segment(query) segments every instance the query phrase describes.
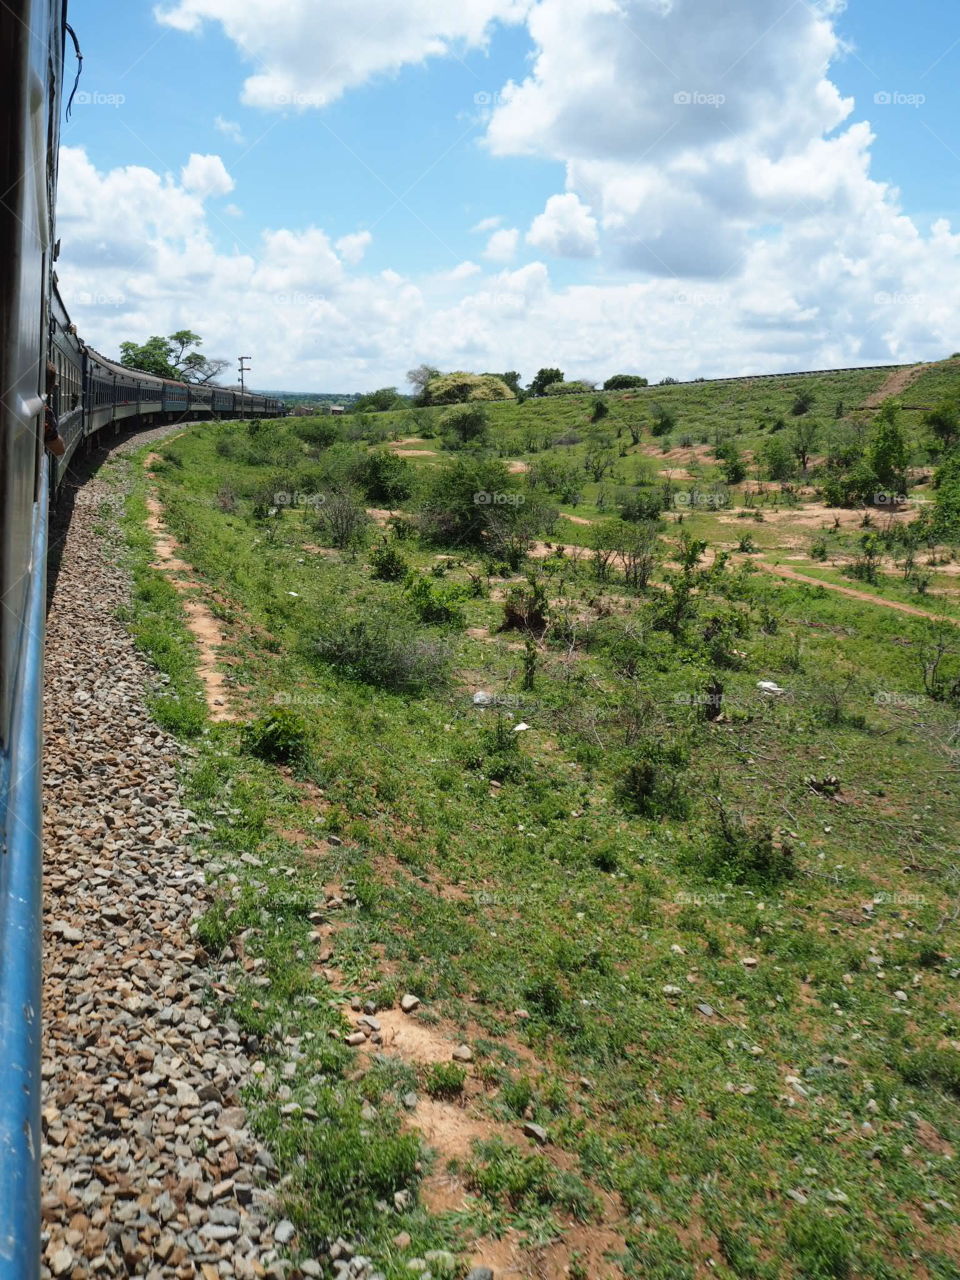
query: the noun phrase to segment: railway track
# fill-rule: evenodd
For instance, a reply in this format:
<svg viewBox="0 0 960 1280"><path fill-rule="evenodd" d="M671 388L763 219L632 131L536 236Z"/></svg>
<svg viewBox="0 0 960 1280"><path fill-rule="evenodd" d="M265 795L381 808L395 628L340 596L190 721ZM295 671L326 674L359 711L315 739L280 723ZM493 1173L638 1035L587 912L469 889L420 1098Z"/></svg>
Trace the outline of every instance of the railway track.
<svg viewBox="0 0 960 1280"><path fill-rule="evenodd" d="M73 494L72 512L59 511L53 526L52 592L46 645L43 1143L43 1275L73 1280L140 1275L162 1280L278 1278L292 1274L274 1235L274 1163L248 1127L240 1096L258 1048L228 1018L218 1021L206 998L212 981L230 984L230 974L213 972L191 938L191 926L209 905L211 890L189 842L194 823L177 781L182 749L150 719L143 693L156 678L115 613L130 593L116 524L124 493L105 478L103 450L90 466L91 476ZM112 451L120 457L179 428L167 427L139 433Z"/></svg>

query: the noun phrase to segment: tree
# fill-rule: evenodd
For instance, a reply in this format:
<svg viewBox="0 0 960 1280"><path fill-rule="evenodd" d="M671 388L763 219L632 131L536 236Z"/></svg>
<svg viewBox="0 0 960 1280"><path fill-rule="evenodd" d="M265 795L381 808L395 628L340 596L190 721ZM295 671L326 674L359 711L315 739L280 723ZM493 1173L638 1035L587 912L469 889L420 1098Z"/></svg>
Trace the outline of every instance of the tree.
<svg viewBox="0 0 960 1280"><path fill-rule="evenodd" d="M960 436L960 408L955 401L945 400L923 417L923 424L931 429L944 449L950 449L957 441Z"/></svg>
<svg viewBox="0 0 960 1280"><path fill-rule="evenodd" d="M676 424L676 417L672 410L658 403L653 403L651 407L653 422L651 426L651 434L655 437L661 437L669 434Z"/></svg>
<svg viewBox="0 0 960 1280"><path fill-rule="evenodd" d="M358 413L367 411L380 412L388 410L404 403L395 386L381 388L358 398L351 407L353 412Z"/></svg>
<svg viewBox="0 0 960 1280"><path fill-rule="evenodd" d="M811 391L807 390L802 390L796 397L791 408L791 414L796 417L800 417L809 412L815 402L815 397Z"/></svg>
<svg viewBox="0 0 960 1280"><path fill-rule="evenodd" d="M448 410L441 419L440 424L442 430L455 446L481 441L487 433L489 422L488 415L483 402L459 405Z"/></svg>
<svg viewBox="0 0 960 1280"><path fill-rule="evenodd" d="M776 482L790 480L794 470L794 461L791 451L785 442L775 437L771 437L766 440L761 447L761 458L766 468L769 479Z"/></svg>
<svg viewBox="0 0 960 1280"><path fill-rule="evenodd" d="M530 395L543 395L550 384L564 381L564 372L558 368L550 368L546 367L540 369L531 383L529 389Z"/></svg>
<svg viewBox="0 0 960 1280"><path fill-rule="evenodd" d="M476 374L463 371L455 371L450 373L438 375L428 383L421 399L423 404L434 405L462 403L470 401L497 401L515 399L514 394L504 381L497 376Z"/></svg>
<svg viewBox="0 0 960 1280"><path fill-rule="evenodd" d="M909 453L905 439L899 425L899 406L894 400L886 400L881 408L878 418L876 433L868 451L868 460L879 481L882 488L900 491L905 487Z"/></svg>
<svg viewBox="0 0 960 1280"><path fill-rule="evenodd" d="M796 423L791 430L789 440L790 447L802 470L806 472L810 456L817 441L818 429L816 422L809 420Z"/></svg>
<svg viewBox="0 0 960 1280"><path fill-rule="evenodd" d="M415 398L419 404L426 404L426 389L431 381L440 376L440 370L427 364L423 363L408 371L406 376L408 381L414 389Z"/></svg>
<svg viewBox="0 0 960 1280"><path fill-rule="evenodd" d="M213 380L228 367L229 361L222 359L209 359L193 348L202 346L202 337L190 330L180 330L166 338L156 335L152 336L142 345L128 340L120 344L120 363L127 367L165 378L176 379L203 385Z"/></svg>
<svg viewBox="0 0 960 1280"><path fill-rule="evenodd" d="M637 375L623 374L617 374L607 379L603 384L603 390L607 391L614 390L623 390L648 386L648 379Z"/></svg>

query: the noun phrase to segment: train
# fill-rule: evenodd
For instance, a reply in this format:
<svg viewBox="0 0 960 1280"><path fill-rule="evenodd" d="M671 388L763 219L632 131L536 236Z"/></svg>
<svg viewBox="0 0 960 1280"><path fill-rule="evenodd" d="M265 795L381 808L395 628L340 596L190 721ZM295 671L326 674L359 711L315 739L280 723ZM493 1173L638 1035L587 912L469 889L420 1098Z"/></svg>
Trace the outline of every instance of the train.
<svg viewBox="0 0 960 1280"><path fill-rule="evenodd" d="M55 266L59 250L55 220L65 41L69 32L66 0L3 0L0 9L0 1094L0 1280L36 1280L41 1270L40 1164L41 1144L41 916L42 890L41 797L43 660L49 511L77 451L121 428L206 418L279 416L284 410L278 399L168 379L116 363L82 341L59 293ZM55 423L51 452L45 448L45 436Z"/></svg>

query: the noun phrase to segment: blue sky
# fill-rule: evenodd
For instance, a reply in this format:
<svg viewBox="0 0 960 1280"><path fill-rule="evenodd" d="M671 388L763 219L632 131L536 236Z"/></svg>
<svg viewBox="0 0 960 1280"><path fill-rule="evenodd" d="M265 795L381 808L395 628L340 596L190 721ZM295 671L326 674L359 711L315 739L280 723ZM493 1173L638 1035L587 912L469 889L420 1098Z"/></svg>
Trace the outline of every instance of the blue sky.
<svg viewBox="0 0 960 1280"><path fill-rule="evenodd" d="M81 331L102 348L185 322L207 335L208 349L257 344L260 373L269 383L344 390L396 381L421 357L448 367L521 367L564 360L572 374L606 374L627 361L653 373L717 374L755 369L932 358L958 346L952 309L929 306L928 290L957 270L956 246L934 224L960 225L960 141L955 140L960 14L936 0L904 5L888 0L811 7L782 0L674 0L666 19L657 0L465 0L462 30L446 3L357 0L350 7L293 0L181 0L117 7L105 0L72 0L69 13L86 55L80 100L64 130L64 278ZM117 232L96 206L99 198L143 221L143 269L132 274L130 253L109 257ZM319 271L311 229L335 244L365 231L362 259L357 241ZM204 184L182 176L191 156L220 157L222 168ZM676 107L677 87L726 102ZM829 262L834 254L849 289L829 291ZM287 231L281 264L263 234ZM266 322L264 301L294 310ZM819 292L790 278L823 275ZM244 88L251 74L268 78L267 87ZM324 105L289 106L299 95Z"/></svg>

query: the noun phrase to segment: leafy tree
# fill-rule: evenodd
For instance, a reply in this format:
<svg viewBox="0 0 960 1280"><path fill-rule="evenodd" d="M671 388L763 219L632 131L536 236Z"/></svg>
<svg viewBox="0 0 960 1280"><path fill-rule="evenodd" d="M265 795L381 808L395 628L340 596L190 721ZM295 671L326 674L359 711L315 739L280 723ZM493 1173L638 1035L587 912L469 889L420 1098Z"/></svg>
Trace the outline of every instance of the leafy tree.
<svg viewBox="0 0 960 1280"><path fill-rule="evenodd" d="M651 407L653 422L651 426L651 434L655 437L662 437L669 434L676 424L676 416L673 411L659 403L654 403Z"/></svg>
<svg viewBox="0 0 960 1280"><path fill-rule="evenodd" d="M394 505L408 499L412 490L412 466L406 459L384 449L376 449L363 458L358 469L357 479L369 501Z"/></svg>
<svg viewBox="0 0 960 1280"><path fill-rule="evenodd" d="M475 374L463 371L456 371L433 378L427 385L423 397L424 403L432 405L463 403L471 401L495 401L515 399L514 394L504 381L497 376Z"/></svg>
<svg viewBox="0 0 960 1280"><path fill-rule="evenodd" d="M127 367L140 370L161 377L181 380L203 385L216 378L228 367L229 361L222 359L209 359L197 350L202 344L202 337L190 330L180 330L165 338L154 334L142 345L129 341L120 343L120 363Z"/></svg>
<svg viewBox="0 0 960 1280"><path fill-rule="evenodd" d="M623 390L648 386L648 378L637 375L625 374L617 374L607 379L603 384L603 390L607 391L614 390Z"/></svg>
<svg viewBox="0 0 960 1280"><path fill-rule="evenodd" d="M934 486L936 493L936 503L933 514L933 526L932 531L937 537L949 542L954 543L960 540L960 453L954 452L948 456L936 472L934 478Z"/></svg>
<svg viewBox="0 0 960 1280"><path fill-rule="evenodd" d="M558 368L545 368L540 369L530 384L529 391L531 395L543 395L550 384L564 381L564 372Z"/></svg>
<svg viewBox="0 0 960 1280"><path fill-rule="evenodd" d="M798 393L791 407L791 414L796 417L801 417L809 412L815 402L815 395L809 390L805 389Z"/></svg>
<svg viewBox="0 0 960 1280"><path fill-rule="evenodd" d="M724 454L721 465L724 478L727 484L734 485L741 483L746 477L747 470L739 451L732 442L725 446Z"/></svg>
<svg viewBox="0 0 960 1280"><path fill-rule="evenodd" d="M369 411L380 412L404 405L404 401L396 387L392 386L379 389L359 397L351 407L351 412L358 413Z"/></svg>
<svg viewBox="0 0 960 1280"><path fill-rule="evenodd" d="M951 449L960 437L960 408L956 401L945 400L923 417L923 424L930 428L941 444L946 449Z"/></svg>
<svg viewBox="0 0 960 1280"><path fill-rule="evenodd" d="M818 438L818 427L815 421L807 420L794 425L790 432L789 439L790 447L801 469L806 472L809 460Z"/></svg>
<svg viewBox="0 0 960 1280"><path fill-rule="evenodd" d="M789 480L794 473L794 461L792 453L787 444L781 439L775 437L766 439L761 450L761 457L770 480L779 482Z"/></svg>
<svg viewBox="0 0 960 1280"><path fill-rule="evenodd" d="M679 379L671 376L668 376L661 379L658 385L663 386L668 386L679 385Z"/></svg>
<svg viewBox="0 0 960 1280"><path fill-rule="evenodd" d="M481 441L486 435L489 423L488 414L482 402L469 405L458 405L447 411L442 418L440 424L443 431L456 444L467 444Z"/></svg>
<svg viewBox="0 0 960 1280"><path fill-rule="evenodd" d="M543 394L547 396L578 395L587 394L595 389L593 384L584 380L568 381L559 380L549 383L546 387Z"/></svg>
<svg viewBox="0 0 960 1280"><path fill-rule="evenodd" d="M899 425L899 406L895 401L886 400L878 416L876 433L868 451L868 460L880 483L880 488L901 490L906 486L906 472L909 460L909 451L902 431Z"/></svg>
<svg viewBox="0 0 960 1280"><path fill-rule="evenodd" d="M506 506L516 509L519 487L517 479L500 459L467 454L434 471L426 478L421 507L421 526L425 537L434 542L449 546L480 546L484 543L492 512Z"/></svg>

